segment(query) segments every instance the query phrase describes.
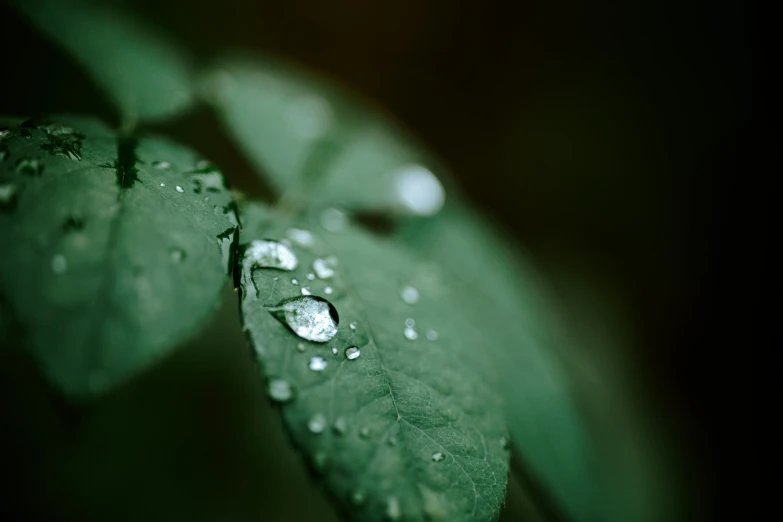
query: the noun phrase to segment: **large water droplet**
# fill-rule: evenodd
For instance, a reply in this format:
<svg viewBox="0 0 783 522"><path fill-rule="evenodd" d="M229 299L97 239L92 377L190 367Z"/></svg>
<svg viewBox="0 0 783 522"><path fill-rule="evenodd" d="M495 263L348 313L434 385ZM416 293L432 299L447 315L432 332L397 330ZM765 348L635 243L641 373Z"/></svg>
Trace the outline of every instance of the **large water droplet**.
<svg viewBox="0 0 783 522"><path fill-rule="evenodd" d="M279 242L267 240L253 240L246 249L244 254L243 267L246 273L256 267L267 268L272 268L289 271L295 269L298 264L298 259L291 249Z"/></svg>
<svg viewBox="0 0 783 522"><path fill-rule="evenodd" d="M414 304L418 302L420 297L418 289L410 285L406 285L401 289L400 294L403 301L408 304Z"/></svg>
<svg viewBox="0 0 783 522"><path fill-rule="evenodd" d="M310 370L319 372L324 370L327 367L327 363L325 359L319 356L315 356L310 359L309 364L309 368Z"/></svg>
<svg viewBox="0 0 783 522"><path fill-rule="evenodd" d="M268 385L268 393L272 399L278 402L285 402L291 400L293 396L293 390L289 382L283 379L271 379Z"/></svg>
<svg viewBox="0 0 783 522"><path fill-rule="evenodd" d="M361 353L359 348L355 346L351 346L345 350L345 354L346 358L350 360L354 360L358 358L359 357Z"/></svg>
<svg viewBox="0 0 783 522"><path fill-rule="evenodd" d="M339 321L338 313L332 304L323 298L312 296L302 296L282 301L277 306L268 309L272 314L291 329L295 334L304 339L316 342L326 342L336 335Z"/></svg>
<svg viewBox="0 0 783 522"><path fill-rule="evenodd" d="M386 512L386 516L389 521L395 522L399 520L401 516L401 510L399 500L395 497L389 497L387 500Z"/></svg>
<svg viewBox="0 0 783 522"><path fill-rule="evenodd" d="M66 258L61 254L57 254L53 256L51 263L51 267L52 271L56 274L62 274L66 272L68 267L68 263Z"/></svg>
<svg viewBox="0 0 783 522"><path fill-rule="evenodd" d="M435 462L439 462L444 460L445 459L445 455L441 452L436 452L432 454L432 461Z"/></svg>
<svg viewBox="0 0 783 522"><path fill-rule="evenodd" d="M286 234L289 239L297 243L302 246L308 247L313 245L314 241L314 238L311 232L303 229L295 228L291 228L286 231Z"/></svg>
<svg viewBox="0 0 783 522"><path fill-rule="evenodd" d="M445 200L445 192L441 184L431 171L420 165L409 165L398 170L395 174L395 185L397 196L400 202L409 212L419 215L432 215L439 211Z"/></svg>
<svg viewBox="0 0 783 522"><path fill-rule="evenodd" d="M22 158L17 161L16 166L16 171L19 173L31 176L39 176L43 172L44 166L42 161L37 158Z"/></svg>
<svg viewBox="0 0 783 522"><path fill-rule="evenodd" d="M327 258L317 258L313 263L313 269L318 278L323 279L327 279L332 277L335 273L334 268L337 263L337 259L333 257Z"/></svg>
<svg viewBox="0 0 783 522"><path fill-rule="evenodd" d="M317 413L312 416L308 422L308 428L312 433L317 434L321 434L327 426L327 421L325 416L321 413Z"/></svg>
<svg viewBox="0 0 783 522"><path fill-rule="evenodd" d="M344 417L339 417L335 422L333 426L333 430L335 434L339 435L343 435L347 430L347 423Z"/></svg>
<svg viewBox="0 0 783 522"><path fill-rule="evenodd" d="M335 208L328 208L322 212L320 219L322 227L328 231L333 232L339 232L345 229L347 225L347 218L344 212Z"/></svg>

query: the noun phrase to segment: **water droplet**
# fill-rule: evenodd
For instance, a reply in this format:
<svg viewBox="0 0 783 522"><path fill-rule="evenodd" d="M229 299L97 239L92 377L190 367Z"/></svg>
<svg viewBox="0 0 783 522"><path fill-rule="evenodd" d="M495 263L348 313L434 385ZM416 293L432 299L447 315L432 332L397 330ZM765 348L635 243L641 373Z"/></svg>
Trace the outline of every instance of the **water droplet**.
<svg viewBox="0 0 783 522"><path fill-rule="evenodd" d="M160 187L165 187L165 184L164 183L160 183Z"/></svg>
<svg viewBox="0 0 783 522"><path fill-rule="evenodd" d="M402 299L405 303L413 305L418 302L420 297L418 289L410 285L406 285L401 289L400 294Z"/></svg>
<svg viewBox="0 0 783 522"><path fill-rule="evenodd" d="M320 97L308 95L296 100L289 107L287 111L287 119L294 132L302 138L306 140L313 140L317 139L326 133L332 124L333 117L331 108L328 102L324 99Z"/></svg>
<svg viewBox="0 0 783 522"><path fill-rule="evenodd" d="M399 501L396 497L389 497L387 500L386 516L389 521L395 522L399 520L401 516L401 510L400 506Z"/></svg>
<svg viewBox="0 0 783 522"><path fill-rule="evenodd" d="M168 170L171 168L171 164L167 161L154 161L152 164L153 167L162 170Z"/></svg>
<svg viewBox="0 0 783 522"><path fill-rule="evenodd" d="M345 350L345 355L347 359L352 360L357 359L360 355L360 350L359 348L355 346L351 346Z"/></svg>
<svg viewBox="0 0 783 522"><path fill-rule="evenodd" d="M178 184L175 188L177 192L182 193L184 193L184 189L180 186Z"/></svg>
<svg viewBox="0 0 783 522"><path fill-rule="evenodd" d="M437 213L443 205L445 200L445 192L442 185L431 171L420 165L408 165L398 170L395 174L395 182L396 192L399 202L410 212L417 215L431 215Z"/></svg>
<svg viewBox="0 0 783 522"><path fill-rule="evenodd" d="M321 434L326 427L327 423L326 417L321 413L316 413L309 420L307 425L309 430L314 434Z"/></svg>
<svg viewBox="0 0 783 522"><path fill-rule="evenodd" d="M354 321L349 324L349 328L352 330L356 330L357 326L357 322L355 321Z"/></svg>
<svg viewBox="0 0 783 522"><path fill-rule="evenodd" d="M301 343L301 342L297 344L297 351L302 352L304 352L305 351L305 347L304 343Z"/></svg>
<svg viewBox="0 0 783 522"><path fill-rule="evenodd" d="M351 497L352 502L356 505L360 505L365 501L365 497L364 493L360 491L357 491L352 494L352 499Z"/></svg>
<svg viewBox="0 0 783 522"><path fill-rule="evenodd" d="M286 234L289 239L297 243L302 246L309 247L314 243L314 238L311 232L309 231L297 228L291 228L286 231Z"/></svg>
<svg viewBox="0 0 783 522"><path fill-rule="evenodd" d="M291 281L292 284L295 285L299 285L299 283L298 279L294 278L292 278Z"/></svg>
<svg viewBox="0 0 783 522"><path fill-rule="evenodd" d="M176 248L171 248L170 251L170 256L173 262L178 263L184 260L185 258L185 253L182 249Z"/></svg>
<svg viewBox="0 0 783 522"><path fill-rule="evenodd" d="M315 278L315 274L313 273L307 273L306 275L306 279L310 280L314 280Z"/></svg>
<svg viewBox="0 0 783 522"><path fill-rule="evenodd" d="M293 395L293 390L289 382L283 379L271 379L268 385L268 393L272 399L278 402L286 402L292 399Z"/></svg>
<svg viewBox="0 0 783 522"><path fill-rule="evenodd" d="M438 339L438 332L434 330L431 329L426 332L426 338L430 341L434 341Z"/></svg>
<svg viewBox="0 0 783 522"><path fill-rule="evenodd" d="M17 172L23 174L31 176L40 176L43 171L44 167L43 162L37 158L23 158L18 160L15 167Z"/></svg>
<svg viewBox="0 0 783 522"><path fill-rule="evenodd" d="M347 422L343 417L339 417L334 423L333 428L334 433L339 435L343 435L347 430Z"/></svg>
<svg viewBox="0 0 783 522"><path fill-rule="evenodd" d="M326 286L324 289L324 293L328 295L331 295L333 292L333 290L331 286Z"/></svg>
<svg viewBox="0 0 783 522"><path fill-rule="evenodd" d="M194 189L196 193L201 193L201 189L215 193L225 190L224 180L222 174L216 170L211 170L207 172L196 173L191 175L191 180L195 185Z"/></svg>
<svg viewBox="0 0 783 522"><path fill-rule="evenodd" d="M344 212L335 208L328 208L322 212L320 219L322 227L328 231L333 232L339 232L345 229L347 225L347 218Z"/></svg>
<svg viewBox="0 0 783 522"><path fill-rule="evenodd" d="M317 258L313 263L313 269L318 278L322 279L326 279L331 278L334 274L334 268L336 265L336 258L326 258L328 259Z"/></svg>
<svg viewBox="0 0 783 522"><path fill-rule="evenodd" d="M304 295L311 295L311 291L309 287L302 287L301 290L301 294Z"/></svg>
<svg viewBox="0 0 783 522"><path fill-rule="evenodd" d="M416 328L406 327L403 332L405 338L412 341L417 339L418 337L418 332L414 329Z"/></svg>
<svg viewBox="0 0 783 522"><path fill-rule="evenodd" d="M441 452L436 452L432 454L432 461L435 462L439 462L444 460L445 459L445 455Z"/></svg>
<svg viewBox="0 0 783 522"><path fill-rule="evenodd" d="M13 207L17 194L17 186L11 183L7 183L0 185L0 209L9 209Z"/></svg>
<svg viewBox="0 0 783 522"><path fill-rule="evenodd" d="M322 371L326 368L327 364L326 360L319 356L315 356L310 359L309 364L309 369L313 371L318 371L318 372Z"/></svg>
<svg viewBox="0 0 783 522"><path fill-rule="evenodd" d="M337 355L339 351L337 347L333 347L332 346L331 351L333 355Z"/></svg>
<svg viewBox="0 0 783 522"><path fill-rule="evenodd" d="M312 296L302 296L284 300L273 308L268 309L276 318L288 326L295 334L304 339L316 342L326 342L336 335L339 319L337 312L333 305L323 298Z"/></svg>
<svg viewBox="0 0 783 522"><path fill-rule="evenodd" d="M409 328L413 328L415 325L415 321L414 319L409 317L405 319L405 326Z"/></svg>
<svg viewBox="0 0 783 522"><path fill-rule="evenodd" d="M298 259L291 249L279 242L267 240L253 240L246 249L244 255L243 268L246 273L256 267L267 268L272 268L289 271L295 269L298 264Z"/></svg>
<svg viewBox="0 0 783 522"><path fill-rule="evenodd" d="M368 427L362 427L359 433L359 434L361 438L366 439L370 437L371 431Z"/></svg>
<svg viewBox="0 0 783 522"><path fill-rule="evenodd" d="M51 263L51 267L52 271L56 274L62 274L66 272L68 267L67 259L61 254L57 254L53 256Z"/></svg>
<svg viewBox="0 0 783 522"><path fill-rule="evenodd" d="M507 450L509 447L509 443L507 438L505 437L501 437L499 440L500 447L504 450Z"/></svg>

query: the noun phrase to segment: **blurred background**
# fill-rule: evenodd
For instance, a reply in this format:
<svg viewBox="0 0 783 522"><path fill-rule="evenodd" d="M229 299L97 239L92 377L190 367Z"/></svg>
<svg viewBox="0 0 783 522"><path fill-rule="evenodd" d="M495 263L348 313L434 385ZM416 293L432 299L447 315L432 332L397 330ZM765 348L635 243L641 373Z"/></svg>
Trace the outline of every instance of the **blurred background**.
<svg viewBox="0 0 783 522"><path fill-rule="evenodd" d="M728 216L723 197L743 163L737 144L748 128L755 79L746 14L741 3L717 2L540 0L460 2L442 0L220 1L116 0L188 48L204 64L226 49L277 53L349 87L401 121L450 165L466 196L512 238L525 246L549 280L583 344L577 359L590 360L599 377L613 380L651 432L646 444L671 464L666 480L675 491L678 520L711 520L718 489L718 448L714 438L719 379L705 361L720 334L713 325L724 318L718 285ZM2 509L25 509L31 520L181 519L198 520L334 520L327 503L292 453L247 359L231 292L220 315L203 338L116 394L88 408L66 406L29 378L26 361L3 364L3 417L8 421L5 467L15 478ZM110 104L63 52L36 35L8 5L0 4L0 47L3 75L0 114L26 116L55 112L97 113L112 122ZM206 108L160 127L214 159L236 186L251 193L258 190L252 170ZM537 515L514 482L502 520L536 520Z"/></svg>

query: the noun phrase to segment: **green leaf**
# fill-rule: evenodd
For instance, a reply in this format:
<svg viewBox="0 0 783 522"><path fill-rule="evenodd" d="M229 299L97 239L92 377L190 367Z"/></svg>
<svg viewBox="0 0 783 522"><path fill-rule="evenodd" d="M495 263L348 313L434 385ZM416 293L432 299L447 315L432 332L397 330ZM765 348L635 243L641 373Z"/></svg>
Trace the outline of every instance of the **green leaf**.
<svg viewBox="0 0 783 522"><path fill-rule="evenodd" d="M355 101L343 91L291 67L268 59L234 59L225 60L204 78L205 89L227 128L251 159L287 200L321 203L356 210L384 211L397 215L428 215L436 213L443 203L444 190L436 174L441 175L446 169L426 149L399 130L390 118Z"/></svg>
<svg viewBox="0 0 783 522"><path fill-rule="evenodd" d="M165 38L149 29L115 6L107 6L103 2L79 0L14 0L14 5L41 31L53 41L67 50L93 77L114 101L122 113L125 123L132 123L139 119L158 120L174 115L188 108L194 100L190 67L186 60Z"/></svg>
<svg viewBox="0 0 783 522"><path fill-rule="evenodd" d="M281 402L282 415L293 439L339 503L355 520L438 520L449 521L496 520L504 500L509 454L499 397L491 385L494 381L481 326L464 311L466 297L443 284L438 269L398 247L351 227L335 233L305 232L253 203L242 211L242 242L246 242L241 274L241 306L245 327L266 376L271 397ZM298 309L298 316L279 312L290 299L310 299L323 297L333 305L338 318L336 335L325 342L312 342L294 333L301 321L312 327L310 311ZM246 243L265 238L287 242L298 263L293 270L258 267L251 261L256 258L265 265L292 266L292 258L284 246L276 245L272 257L253 257L266 243ZM324 301L317 301L323 312L314 314L320 327L332 325ZM419 292L414 304L402 300L401 289L412 284ZM361 352L358 358L348 359L346 350L354 346Z"/></svg>
<svg viewBox="0 0 783 522"><path fill-rule="evenodd" d="M183 146L159 138L117 139L106 127L92 120L74 117L59 117L44 121L30 121L0 132L0 243L9 246L0 260L0 300L5 301L26 339L26 344L47 377L69 396L85 397L110 390L162 357L199 330L218 304L220 291L224 286L236 225L232 200L220 173Z"/></svg>

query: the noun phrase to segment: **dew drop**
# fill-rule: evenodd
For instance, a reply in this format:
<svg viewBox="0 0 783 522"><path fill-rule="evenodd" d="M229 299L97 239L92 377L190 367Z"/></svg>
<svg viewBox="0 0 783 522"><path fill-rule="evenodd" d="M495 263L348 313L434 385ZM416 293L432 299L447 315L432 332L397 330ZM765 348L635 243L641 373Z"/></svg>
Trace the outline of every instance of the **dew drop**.
<svg viewBox="0 0 783 522"><path fill-rule="evenodd" d="M401 289L400 294L402 299L405 303L413 305L419 301L420 295L418 289L410 285L406 285Z"/></svg>
<svg viewBox="0 0 783 522"><path fill-rule="evenodd" d="M281 243L269 240L253 240L244 252L243 268L247 273L255 267L270 268L289 271L295 269L298 264L298 259L292 250Z"/></svg>
<svg viewBox="0 0 783 522"><path fill-rule="evenodd" d="M333 290L331 286L326 286L324 289L324 293L328 295L331 295L333 292Z"/></svg>
<svg viewBox="0 0 783 522"><path fill-rule="evenodd" d="M316 275L320 279L327 279L332 277L335 273L334 268L336 264L336 258L327 258L329 259L317 258L313 263L313 269Z"/></svg>
<svg viewBox="0 0 783 522"><path fill-rule="evenodd" d="M389 497L387 500L386 511L386 515L387 519L393 522L400 520L401 514L401 510L399 500L395 497Z"/></svg>
<svg viewBox="0 0 783 522"><path fill-rule="evenodd" d="M437 213L443 205L445 198L445 193L442 185L430 170L420 165L408 165L398 170L394 175L396 192L399 202L410 212L417 215L431 215Z"/></svg>
<svg viewBox="0 0 783 522"><path fill-rule="evenodd" d="M339 417L335 422L333 426L333 432L338 435L343 435L347 430L347 423L344 417Z"/></svg>
<svg viewBox="0 0 783 522"><path fill-rule="evenodd" d="M431 329L426 332L426 338L430 341L434 341L438 339L438 332L434 330Z"/></svg>
<svg viewBox="0 0 783 522"><path fill-rule="evenodd" d="M315 274L311 272L306 274L306 279L311 280L311 281L315 279Z"/></svg>
<svg viewBox="0 0 783 522"><path fill-rule="evenodd" d="M301 294L304 295L311 295L311 291L309 287L302 287L301 290Z"/></svg>
<svg viewBox="0 0 783 522"><path fill-rule="evenodd" d="M414 319L409 317L410 318L406 318L404 323L406 327L411 328L413 328L415 325L415 321Z"/></svg>
<svg viewBox="0 0 783 522"><path fill-rule="evenodd" d="M432 454L432 461L435 462L439 462L444 460L445 459L445 455L441 452L436 452Z"/></svg>
<svg viewBox="0 0 783 522"><path fill-rule="evenodd" d="M371 431L368 427L362 427L359 433L359 434L361 438L366 439L370 437Z"/></svg>
<svg viewBox="0 0 783 522"><path fill-rule="evenodd" d="M337 347L333 347L332 346L331 351L333 355L337 355L339 351Z"/></svg>
<svg viewBox="0 0 783 522"><path fill-rule="evenodd" d="M345 229L347 225L347 218L344 212L335 208L328 208L322 212L320 218L321 226L328 231L333 232L339 232Z"/></svg>
<svg viewBox="0 0 783 522"><path fill-rule="evenodd" d="M152 164L153 167L162 170L168 170L171 168L171 164L167 161L154 161Z"/></svg>
<svg viewBox="0 0 783 522"><path fill-rule="evenodd" d="M164 187L166 186L165 183L160 183L160 187Z"/></svg>
<svg viewBox="0 0 783 522"><path fill-rule="evenodd" d="M311 433L316 434L321 434L326 427L327 423L326 417L321 413L317 413L312 416L308 422L307 426Z"/></svg>
<svg viewBox="0 0 783 522"><path fill-rule="evenodd" d="M292 399L293 395L293 390L289 382L283 379L271 379L268 385L268 393L273 400L277 402L286 402Z"/></svg>
<svg viewBox="0 0 783 522"><path fill-rule="evenodd" d="M31 176L40 176L44 168L43 164L40 159L34 158L23 158L18 160L15 167L17 172L23 174Z"/></svg>
<svg viewBox="0 0 783 522"><path fill-rule="evenodd" d="M301 343L301 342L297 344L297 351L302 352L304 352L305 351L305 347L304 343Z"/></svg>
<svg viewBox="0 0 783 522"><path fill-rule="evenodd" d="M352 502L356 505L360 505L364 503L365 499L365 497L364 493L360 491L357 491L353 493L351 498Z"/></svg>
<svg viewBox="0 0 783 522"><path fill-rule="evenodd" d="M349 328L352 330L356 330L357 326L357 322L355 321L354 321L349 324Z"/></svg>
<svg viewBox="0 0 783 522"><path fill-rule="evenodd" d="M175 187L177 192L182 193L184 193L184 189L180 186L178 185Z"/></svg>
<svg viewBox="0 0 783 522"><path fill-rule="evenodd" d="M67 259L61 254L57 254L52 257L51 263L51 267L52 271L56 274L62 274L66 272L68 267Z"/></svg>
<svg viewBox="0 0 783 522"><path fill-rule="evenodd" d="M312 296L301 296L282 301L276 306L267 310L276 318L288 326L295 334L304 339L316 342L326 342L336 335L339 321L338 313L332 304L323 298Z"/></svg>
<svg viewBox="0 0 783 522"><path fill-rule="evenodd" d="M415 328L410 327L406 327L403 333L405 338L412 341L417 339L418 337L418 333Z"/></svg>
<svg viewBox="0 0 783 522"><path fill-rule="evenodd" d="M185 253L182 249L176 248L171 248L170 251L170 256L172 261L176 263L182 262L185 258Z"/></svg>
<svg viewBox="0 0 783 522"><path fill-rule="evenodd" d="M359 348L355 346L351 346L345 350L345 354L346 358L350 360L354 360L358 358L360 355L360 350Z"/></svg>
<svg viewBox="0 0 783 522"><path fill-rule="evenodd" d="M309 368L310 370L319 372L324 370L326 368L327 364L326 360L319 356L315 356L310 359L309 364Z"/></svg>
<svg viewBox="0 0 783 522"><path fill-rule="evenodd" d="M303 229L295 228L291 228L286 231L286 234L289 239L297 243L302 246L308 247L313 245L314 241L314 238L311 232Z"/></svg>
<svg viewBox="0 0 783 522"><path fill-rule="evenodd" d="M295 285L299 285L299 283L298 279L294 278L291 279L291 284Z"/></svg>

